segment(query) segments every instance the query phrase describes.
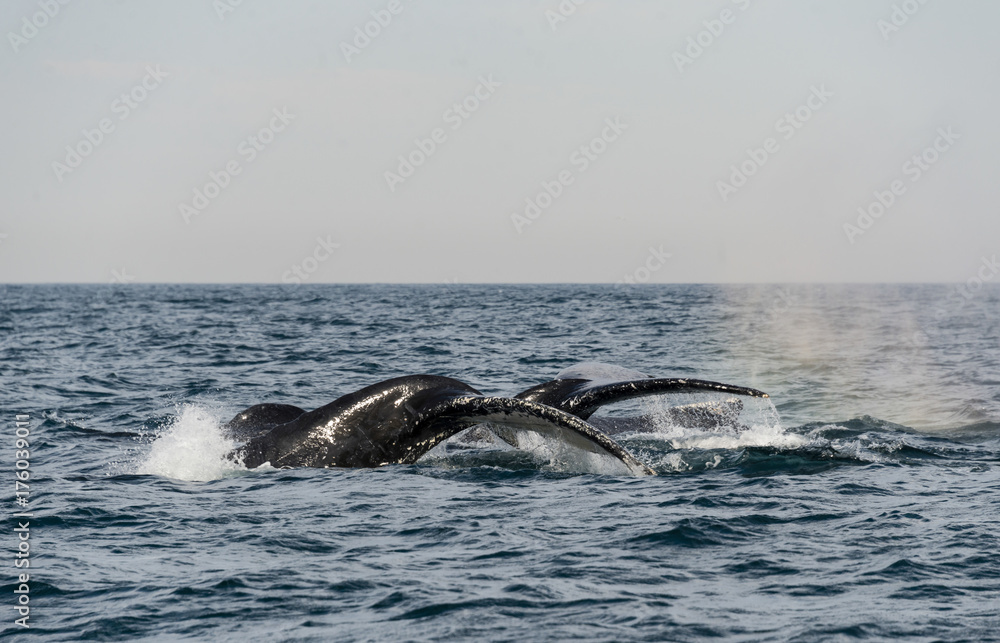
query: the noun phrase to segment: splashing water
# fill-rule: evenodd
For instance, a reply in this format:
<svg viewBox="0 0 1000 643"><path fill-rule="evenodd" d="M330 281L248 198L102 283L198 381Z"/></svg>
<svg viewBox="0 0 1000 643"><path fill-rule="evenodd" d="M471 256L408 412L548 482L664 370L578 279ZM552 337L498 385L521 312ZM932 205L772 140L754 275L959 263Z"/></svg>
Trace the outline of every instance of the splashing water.
<svg viewBox="0 0 1000 643"><path fill-rule="evenodd" d="M135 473L161 476L188 481L206 481L218 479L234 472L244 470L241 464L226 457L238 445L223 434L220 418L211 411L201 406L185 404L174 421L155 438L147 455L138 463Z"/></svg>
<svg viewBox="0 0 1000 643"><path fill-rule="evenodd" d="M746 429L710 430L680 425L674 422L670 410L677 407L677 400L666 396L655 396L642 400L643 413L653 421L657 430L653 435L668 442L675 449L736 449L753 446L764 446L780 448L796 448L811 444L809 439L794 433L789 433L782 427L777 410L769 398L744 398L739 420Z"/></svg>
<svg viewBox="0 0 1000 643"><path fill-rule="evenodd" d="M740 398L739 406L734 406L732 396L700 393L676 394L647 397L611 412L619 417L643 418L635 431L627 431L615 437L639 459L661 474L695 472L728 467L738 464L740 455L757 448L772 449L785 453L819 450L829 447L830 441L786 430L781 424L777 410L769 398ZM688 412L678 413L682 408Z"/></svg>

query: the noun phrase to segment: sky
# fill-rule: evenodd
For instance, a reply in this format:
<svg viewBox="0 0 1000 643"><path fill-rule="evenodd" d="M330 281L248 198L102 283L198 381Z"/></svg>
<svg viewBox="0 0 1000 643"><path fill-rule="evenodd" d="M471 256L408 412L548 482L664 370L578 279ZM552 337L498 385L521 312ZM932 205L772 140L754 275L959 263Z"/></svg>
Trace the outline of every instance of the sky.
<svg viewBox="0 0 1000 643"><path fill-rule="evenodd" d="M995 263L1000 247L1000 126L996 114L1000 100L1000 3L983 0L694 1L592 0L289 0L6 0L0 7L3 153L0 157L0 282L556 283L965 282Z"/></svg>

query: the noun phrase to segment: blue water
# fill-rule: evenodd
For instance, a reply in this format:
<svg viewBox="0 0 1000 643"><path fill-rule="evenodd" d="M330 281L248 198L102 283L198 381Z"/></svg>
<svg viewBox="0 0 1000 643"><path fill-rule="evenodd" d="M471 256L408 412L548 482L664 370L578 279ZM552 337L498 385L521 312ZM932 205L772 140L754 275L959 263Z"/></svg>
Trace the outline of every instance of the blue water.
<svg viewBox="0 0 1000 643"><path fill-rule="evenodd" d="M2 576L2 634L25 640L365 641L370 640L706 640L837 641L896 638L911 641L1000 641L1000 288L985 288L966 298L946 286L308 286L1 286L0 337L5 470L12 508L14 414L31 414L31 629L15 626L13 563ZM456 377L489 394L514 394L579 361L605 361L660 376L691 376L760 388L774 401L747 410L750 431L732 435L662 425L655 434L622 438L623 445L661 474L637 479L550 461L542 455L443 445L416 464L368 470L241 470L223 456L232 447L217 427L241 408L267 400L312 408L384 378L424 372ZM13 561L15 520L7 517L3 549ZM670 399L652 399L637 410L653 414Z"/></svg>

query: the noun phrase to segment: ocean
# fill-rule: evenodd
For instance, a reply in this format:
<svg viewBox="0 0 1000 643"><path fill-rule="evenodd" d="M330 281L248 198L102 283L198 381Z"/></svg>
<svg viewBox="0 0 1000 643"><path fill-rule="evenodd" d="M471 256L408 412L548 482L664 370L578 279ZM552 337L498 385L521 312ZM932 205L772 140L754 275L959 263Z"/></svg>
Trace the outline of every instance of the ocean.
<svg viewBox="0 0 1000 643"><path fill-rule="evenodd" d="M0 362L7 506L2 637L19 641L381 641L394 640L781 641L998 641L1000 630L1000 287L960 290L948 285L301 285L0 285ZM742 432L708 431L672 425L663 409L714 395L658 396L607 407L607 416L647 415L656 429L615 438L660 475L637 478L549 453L487 448L453 438L414 464L368 469L244 469L225 457L235 445L219 428L239 410L264 401L314 408L380 380L420 372L454 377L490 395L513 395L579 362L611 363L657 376L700 378L762 389L771 398L747 401ZM28 454L15 455L18 431L29 441ZM15 488L15 475L29 470L28 489Z"/></svg>

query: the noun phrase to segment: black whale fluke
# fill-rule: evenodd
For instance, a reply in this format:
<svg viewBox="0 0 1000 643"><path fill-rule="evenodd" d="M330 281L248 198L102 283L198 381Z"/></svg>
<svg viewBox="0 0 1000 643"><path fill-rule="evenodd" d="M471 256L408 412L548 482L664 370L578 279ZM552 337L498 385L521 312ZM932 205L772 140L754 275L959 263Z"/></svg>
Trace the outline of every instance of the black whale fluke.
<svg viewBox="0 0 1000 643"><path fill-rule="evenodd" d="M530 388L516 395L516 398L548 405L586 420L600 407L624 400L666 393L682 393L712 391L736 395L767 398L768 394L755 389L716 382L684 378L651 378L640 373L605 364L589 363L575 366L560 373L556 379ZM630 379L616 379L625 375Z"/></svg>
<svg viewBox="0 0 1000 643"><path fill-rule="evenodd" d="M613 440L581 419L558 409L528 400L485 396L459 380L433 375L415 375L386 380L342 397L327 405L302 414L251 439L231 454L250 469L267 462L276 467L375 467L384 465L413 463L437 444L469 427L483 423L546 435L589 452L609 455L621 461L628 470L640 476L654 473Z"/></svg>

